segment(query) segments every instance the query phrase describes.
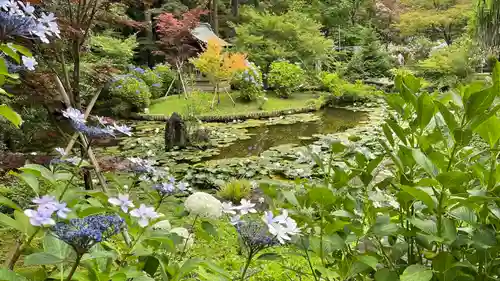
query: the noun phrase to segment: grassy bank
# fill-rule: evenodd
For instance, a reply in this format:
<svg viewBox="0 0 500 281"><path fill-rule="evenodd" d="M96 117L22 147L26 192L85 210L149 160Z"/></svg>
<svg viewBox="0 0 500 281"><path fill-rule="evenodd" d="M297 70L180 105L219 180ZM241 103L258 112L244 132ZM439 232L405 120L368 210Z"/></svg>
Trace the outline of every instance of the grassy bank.
<svg viewBox="0 0 500 281"><path fill-rule="evenodd" d="M283 110L301 108L307 106L309 101L319 98L319 92L304 92L296 93L291 97L287 99L283 99L271 94L266 95L268 99L260 110L258 101L248 102L243 102L236 99L238 92L230 93L236 102L235 106L225 92L220 95L221 100L219 105L216 101L213 109L209 108L213 97L213 93L200 93L190 95L187 100L182 96L172 96L154 101L149 110L149 114L170 115L174 112L184 113L190 109L197 111L197 115L231 115L255 112Z"/></svg>

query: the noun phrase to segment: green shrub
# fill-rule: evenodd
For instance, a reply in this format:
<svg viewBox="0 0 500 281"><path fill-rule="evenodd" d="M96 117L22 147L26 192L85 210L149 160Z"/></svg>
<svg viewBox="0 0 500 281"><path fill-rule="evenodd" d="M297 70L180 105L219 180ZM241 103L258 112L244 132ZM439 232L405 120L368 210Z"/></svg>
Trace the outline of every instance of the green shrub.
<svg viewBox="0 0 500 281"><path fill-rule="evenodd" d="M337 73L334 73L324 72L319 75L320 77L321 88L322 90L326 90L333 94L335 96L339 96L343 93L341 93L342 84L346 82L346 81L340 78Z"/></svg>
<svg viewBox="0 0 500 281"><path fill-rule="evenodd" d="M130 66L130 74L131 74L143 80L149 88L151 95L151 99L156 99L164 96L163 86L163 82L161 76L157 73L149 68L145 68Z"/></svg>
<svg viewBox="0 0 500 281"><path fill-rule="evenodd" d="M128 74L126 75L122 75L116 76L112 79L108 88L104 95L98 101L97 106L98 110L110 113L113 115L120 115L129 112L139 112L148 107L150 103L151 93L146 83L141 78Z"/></svg>
<svg viewBox="0 0 500 281"><path fill-rule="evenodd" d="M233 180L220 188L217 192L217 196L223 199L230 201L234 203L239 203L243 198L247 198L250 196L252 189L252 183L247 180Z"/></svg>
<svg viewBox="0 0 500 281"><path fill-rule="evenodd" d="M377 94L379 94L375 87L364 84L359 80L354 83L351 83L341 78L335 73L324 72L320 74L320 78L322 85L323 90L328 90L331 94L332 97L345 96L349 96L355 98Z"/></svg>
<svg viewBox="0 0 500 281"><path fill-rule="evenodd" d="M251 101L255 100L262 94L263 90L263 85L262 74L259 68L253 63L249 63L247 69L241 72L237 73L231 83L235 88L239 90L239 99L246 101Z"/></svg>
<svg viewBox="0 0 500 281"><path fill-rule="evenodd" d="M351 81L360 80L368 78L388 77L391 68L390 57L388 53L384 51L374 31L367 28L362 32L363 38L361 45L361 50L356 52L347 65L344 75L346 77Z"/></svg>
<svg viewBox="0 0 500 281"><path fill-rule="evenodd" d="M162 82L163 88L163 94L166 94L172 82L177 76L177 74L175 70L171 68L171 66L167 64L159 64L153 67L153 71L159 76ZM172 86L170 90L169 95L177 92L177 84L178 80Z"/></svg>
<svg viewBox="0 0 500 281"><path fill-rule="evenodd" d="M440 87L454 86L470 79L481 62L479 51L470 38L465 37L458 40L452 44L441 49L433 51L428 59L421 61L417 66L418 74L422 76L437 86Z"/></svg>
<svg viewBox="0 0 500 281"><path fill-rule="evenodd" d="M305 73L303 69L298 65L290 63L286 61L276 61L271 64L270 69L268 76L268 80L269 84L276 92L280 97L284 98L288 98L304 84L305 80Z"/></svg>

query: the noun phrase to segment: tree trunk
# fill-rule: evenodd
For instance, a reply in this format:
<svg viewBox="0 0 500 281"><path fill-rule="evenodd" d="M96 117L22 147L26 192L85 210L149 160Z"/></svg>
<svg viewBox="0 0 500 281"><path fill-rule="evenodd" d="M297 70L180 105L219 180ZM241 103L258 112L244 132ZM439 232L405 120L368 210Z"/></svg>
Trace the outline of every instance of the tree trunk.
<svg viewBox="0 0 500 281"><path fill-rule="evenodd" d="M239 16L239 0L231 0L231 4L232 12L233 17L236 18Z"/></svg>
<svg viewBox="0 0 500 281"><path fill-rule="evenodd" d="M145 12L144 10L146 28L145 30L148 43L149 44L154 42L152 24L152 16L151 7L147 4L145 4ZM153 68L154 64L153 59L151 51L147 51L147 56L148 66Z"/></svg>
<svg viewBox="0 0 500 281"><path fill-rule="evenodd" d="M218 0L212 0L211 3L211 18L212 22L211 23L213 30L216 35L219 35L219 31L218 16Z"/></svg>

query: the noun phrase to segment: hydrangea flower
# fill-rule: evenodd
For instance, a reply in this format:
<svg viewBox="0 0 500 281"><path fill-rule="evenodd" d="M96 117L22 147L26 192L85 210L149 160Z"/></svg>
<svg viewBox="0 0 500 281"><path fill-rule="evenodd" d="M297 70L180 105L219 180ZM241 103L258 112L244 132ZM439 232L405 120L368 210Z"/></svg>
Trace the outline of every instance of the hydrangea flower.
<svg viewBox="0 0 500 281"><path fill-rule="evenodd" d="M133 210L130 212L130 216L138 218L138 223L141 227L145 227L148 226L150 220L155 219L160 217L161 215L155 211L153 207L148 207L144 204L141 204L139 208Z"/></svg>
<svg viewBox="0 0 500 281"><path fill-rule="evenodd" d="M282 244L284 244L288 241L291 240L291 236L298 235L300 234L300 228L298 228L297 223L293 219L288 216L287 210L283 210L281 215L274 217L273 213L269 211L265 213L262 219L268 227L269 233L275 236L278 241Z"/></svg>
<svg viewBox="0 0 500 281"><path fill-rule="evenodd" d="M131 129L129 126L123 125L117 125L115 122L112 127L115 130L123 134L128 136L132 136Z"/></svg>
<svg viewBox="0 0 500 281"><path fill-rule="evenodd" d="M222 202L222 211L227 214L231 214L235 215L236 213L235 209L237 208L231 204L233 203L231 202Z"/></svg>
<svg viewBox="0 0 500 281"><path fill-rule="evenodd" d="M161 197L166 196L173 194L175 192L175 188L174 184L173 184L169 182L165 183L161 183L153 185L153 189L157 190Z"/></svg>
<svg viewBox="0 0 500 281"><path fill-rule="evenodd" d="M37 197L33 199L32 198L32 202L40 206L47 206L47 205L51 206L57 204L58 202L55 197L56 196L47 195L45 195L41 197Z"/></svg>
<svg viewBox="0 0 500 281"><path fill-rule="evenodd" d="M38 63L33 57L22 56L22 62L23 64L27 69L32 71L35 70L35 66L39 64Z"/></svg>
<svg viewBox="0 0 500 281"><path fill-rule="evenodd" d="M69 223L61 222L52 227L52 230L56 237L73 247L77 254L82 255L86 253L96 244L105 240L121 231L124 226L124 220L120 217L116 215L94 215L83 218L71 219Z"/></svg>
<svg viewBox="0 0 500 281"><path fill-rule="evenodd" d="M241 205L235 208L236 209L240 211L241 215L245 215L249 213L255 213L257 212L254 208L256 204L255 204L250 201L243 198L240 202Z"/></svg>
<svg viewBox="0 0 500 281"><path fill-rule="evenodd" d="M207 193L201 192L195 192L187 198L184 204L187 211L192 214L198 216L208 218L218 218L222 216L222 209L223 211L222 203L213 196Z"/></svg>
<svg viewBox="0 0 500 281"><path fill-rule="evenodd" d="M262 250L279 244L275 236L269 232L265 224L258 221L244 221L236 224L235 226L238 233L243 243L246 247L248 251L252 253L256 253Z"/></svg>
<svg viewBox="0 0 500 281"><path fill-rule="evenodd" d="M41 206L35 210L29 209L25 210L24 213L29 219L31 225L36 226L47 226L54 225L55 221L52 219L52 215L54 211L51 207Z"/></svg>
<svg viewBox="0 0 500 281"><path fill-rule="evenodd" d="M61 156L65 156L67 155L65 149L60 147L56 148L55 147L56 152L58 152Z"/></svg>
<svg viewBox="0 0 500 281"><path fill-rule="evenodd" d="M63 116L78 124L82 124L86 123L85 117L83 113L80 110L70 107L65 110L62 111Z"/></svg>
<svg viewBox="0 0 500 281"><path fill-rule="evenodd" d="M108 202L113 205L115 206L119 206L123 212L127 213L129 209L129 208L133 208L134 206L133 202L130 199L128 194L120 194L116 197L112 197L108 199Z"/></svg>

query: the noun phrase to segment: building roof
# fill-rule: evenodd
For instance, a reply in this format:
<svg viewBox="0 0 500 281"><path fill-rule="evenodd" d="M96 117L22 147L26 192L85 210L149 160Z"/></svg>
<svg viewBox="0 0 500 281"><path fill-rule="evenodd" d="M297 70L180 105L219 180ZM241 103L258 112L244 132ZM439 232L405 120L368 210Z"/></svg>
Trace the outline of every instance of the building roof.
<svg viewBox="0 0 500 281"><path fill-rule="evenodd" d="M231 44L220 38L214 33L209 23L200 23L197 27L192 30L191 33L195 38L205 43L208 43L208 40L212 38L216 38L222 46L230 46Z"/></svg>

